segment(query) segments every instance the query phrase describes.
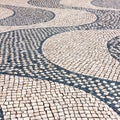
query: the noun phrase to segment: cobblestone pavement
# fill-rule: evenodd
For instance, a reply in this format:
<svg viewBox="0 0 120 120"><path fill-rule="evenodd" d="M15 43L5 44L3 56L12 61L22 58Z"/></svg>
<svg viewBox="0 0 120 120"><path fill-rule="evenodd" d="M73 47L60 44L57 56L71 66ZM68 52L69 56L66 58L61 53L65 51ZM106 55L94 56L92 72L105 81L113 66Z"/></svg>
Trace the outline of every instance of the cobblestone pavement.
<svg viewBox="0 0 120 120"><path fill-rule="evenodd" d="M106 7L111 8L120 9L120 1L118 0L113 1L115 0L93 0L92 3L94 5L102 7ZM114 4L113 5L113 3L114 3Z"/></svg>
<svg viewBox="0 0 120 120"><path fill-rule="evenodd" d="M82 0L23 0L0 0L0 120L120 120L120 19L119 0L114 1L112 0L86 0L86 2Z"/></svg>

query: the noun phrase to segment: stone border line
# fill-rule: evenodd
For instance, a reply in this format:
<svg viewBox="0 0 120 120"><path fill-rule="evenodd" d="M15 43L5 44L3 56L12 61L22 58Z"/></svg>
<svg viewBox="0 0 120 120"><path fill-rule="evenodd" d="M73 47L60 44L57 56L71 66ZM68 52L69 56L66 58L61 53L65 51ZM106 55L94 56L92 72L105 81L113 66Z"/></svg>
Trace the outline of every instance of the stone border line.
<svg viewBox="0 0 120 120"><path fill-rule="evenodd" d="M118 60L119 63L120 61L120 36L118 36L112 39L113 40L108 41L107 46L110 53L112 57L113 57L117 60Z"/></svg>
<svg viewBox="0 0 120 120"><path fill-rule="evenodd" d="M92 4L99 7L109 8L120 9L120 0L94 0L90 3Z"/></svg>

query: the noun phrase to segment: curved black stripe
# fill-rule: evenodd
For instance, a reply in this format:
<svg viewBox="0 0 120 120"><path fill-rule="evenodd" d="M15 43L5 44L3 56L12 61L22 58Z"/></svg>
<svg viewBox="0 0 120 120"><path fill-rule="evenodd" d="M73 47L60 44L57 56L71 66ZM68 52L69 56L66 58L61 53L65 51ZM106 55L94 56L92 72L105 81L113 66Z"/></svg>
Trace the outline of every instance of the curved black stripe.
<svg viewBox="0 0 120 120"><path fill-rule="evenodd" d="M40 9L28 8L23 7L7 6L3 6L3 7L11 10L14 11L14 14L11 16L1 19L0 20L0 25L3 26L16 26L25 25L29 25L39 23L46 22L52 20L55 16L55 14L53 12L45 10Z"/></svg>

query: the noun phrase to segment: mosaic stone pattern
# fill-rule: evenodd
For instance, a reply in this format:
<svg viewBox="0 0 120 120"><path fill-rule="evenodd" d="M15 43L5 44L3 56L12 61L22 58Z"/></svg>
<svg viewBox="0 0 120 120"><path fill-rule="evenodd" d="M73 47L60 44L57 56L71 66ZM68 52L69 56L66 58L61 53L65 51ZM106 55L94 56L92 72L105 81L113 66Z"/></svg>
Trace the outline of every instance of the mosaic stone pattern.
<svg viewBox="0 0 120 120"><path fill-rule="evenodd" d="M14 14L13 15L3 19L0 19L0 25L3 26L16 26L25 25L29 25L38 23L45 22L49 21L55 17L55 14L53 12L39 9L27 8L21 7L17 7L3 6L9 9L14 11Z"/></svg>
<svg viewBox="0 0 120 120"><path fill-rule="evenodd" d="M70 71L72 71L76 73L92 76L100 78L108 79L114 81L118 81L119 83L120 76L119 71L120 73L120 69L119 62L111 56L106 45L109 40L119 35L120 33L118 30L114 31L104 31L104 32L100 30L94 31L96 30L90 30L88 31L77 31L67 32L55 35L49 38L43 43L42 48L43 53L46 58L53 63L66 69ZM116 76L113 75L116 74Z"/></svg>
<svg viewBox="0 0 120 120"><path fill-rule="evenodd" d="M120 36L116 37L111 40L107 43L107 46L111 55L120 62L120 37L118 37Z"/></svg>
<svg viewBox="0 0 120 120"><path fill-rule="evenodd" d="M60 5L60 0L48 0L50 1L46 0L29 0L28 3L32 5L34 5L40 7L46 7L50 8L48 7L53 8L62 7L62 5Z"/></svg>
<svg viewBox="0 0 120 120"><path fill-rule="evenodd" d="M107 8L109 8L120 9L120 0L93 0L91 3L96 6Z"/></svg>
<svg viewBox="0 0 120 120"><path fill-rule="evenodd" d="M70 119L76 119L81 120L88 119L103 120L107 119L114 120L119 120L119 116L117 116L115 112L106 105L106 104L90 94L71 86L71 87L67 85L57 83L50 81L45 80L28 78L24 77L20 77L8 75L0 75L1 81L1 82L0 86L4 86L3 87L2 95L3 93L2 99L3 103L2 108L4 112L4 119L31 119L36 120L43 119L62 119L60 120L65 119L63 120ZM6 81L3 80L6 79Z"/></svg>
<svg viewBox="0 0 120 120"><path fill-rule="evenodd" d="M38 24L37 28L32 27L28 29L16 29L12 31L10 27L7 32L0 32L0 91L0 103L1 107L0 112L0 119L6 119L17 120L22 119L29 120L42 120L46 119L51 120L61 119L78 120L104 120L108 119L113 120L120 120L120 82L117 77L120 73L118 69L116 74L116 72L112 71L111 74L113 76L117 79L107 79L103 77L97 77L93 75L89 75L72 71L65 68L56 64L49 60L49 56L45 56L43 46L44 42L55 36L59 34L70 32L82 31L83 33L93 31L96 35L96 31L101 31L102 39L105 37L105 33L112 31L115 37L111 40L111 39L106 42L101 42L106 48L111 58L118 63L120 62L120 42L119 35L115 36L114 32L119 34L120 26L120 10L103 10L88 8L72 7L68 7L61 5L59 0L38 0L28 0L28 7L20 7L5 5L0 5L3 7L14 11L14 15L5 18L0 20L0 26L10 26L29 25L33 24L42 23L52 21L57 15L54 14L54 9L60 9L61 11L65 9L73 10L86 11L91 13L95 15L97 19L93 22L88 23L81 25L82 24L57 27L54 26L50 27L39 27L39 24ZM99 75L103 75L102 71L105 67L103 65L99 71ZM105 58L106 63L111 60ZM94 48L93 54L98 51ZM82 51L86 53L86 47ZM29 6L29 4L37 7ZM119 63L116 67L119 68ZM108 66L107 71L110 70ZM48 49L47 47L44 49Z"/></svg>
<svg viewBox="0 0 120 120"><path fill-rule="evenodd" d="M12 10L1 7L0 8L0 19L2 19L13 15L14 13Z"/></svg>
<svg viewBox="0 0 120 120"><path fill-rule="evenodd" d="M119 110L120 106L119 99L120 95L118 91L120 90L120 82L115 82L108 80L106 80L89 76L74 73L60 67L53 64L48 60L46 58L42 53L41 47L45 39L53 35L51 34L56 34L60 32L65 31L65 29L61 29L55 30L47 28L48 29L41 29L23 30L15 31L7 33L4 33L0 35L1 43L1 52L2 50L1 57L1 63L0 67L1 73L26 77L29 77L49 80L50 81L57 82L71 86L73 86L80 89L90 93L94 95L107 104L120 114ZM1 38L2 36L7 39L5 39ZM31 41L31 39L33 40L35 41ZM13 37L16 36L15 38ZM115 84L115 89L114 87Z"/></svg>

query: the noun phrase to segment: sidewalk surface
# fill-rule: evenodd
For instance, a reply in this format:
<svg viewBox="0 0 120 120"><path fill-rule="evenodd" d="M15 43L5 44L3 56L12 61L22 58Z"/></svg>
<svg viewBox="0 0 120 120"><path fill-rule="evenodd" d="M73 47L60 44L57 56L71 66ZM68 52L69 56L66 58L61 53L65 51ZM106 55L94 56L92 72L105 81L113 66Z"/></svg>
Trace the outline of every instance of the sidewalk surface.
<svg viewBox="0 0 120 120"><path fill-rule="evenodd" d="M120 0L0 0L0 120L120 120Z"/></svg>

